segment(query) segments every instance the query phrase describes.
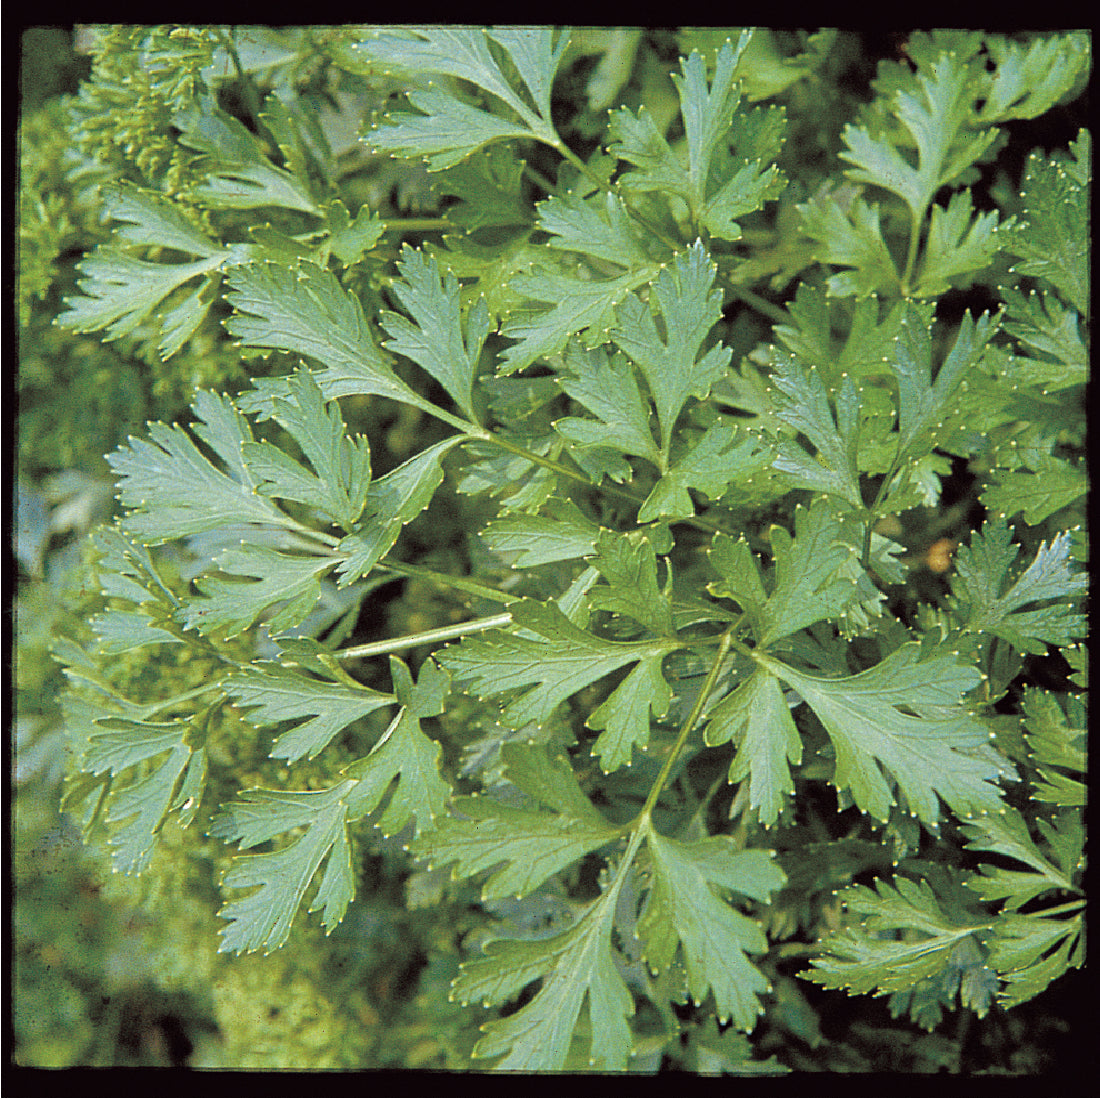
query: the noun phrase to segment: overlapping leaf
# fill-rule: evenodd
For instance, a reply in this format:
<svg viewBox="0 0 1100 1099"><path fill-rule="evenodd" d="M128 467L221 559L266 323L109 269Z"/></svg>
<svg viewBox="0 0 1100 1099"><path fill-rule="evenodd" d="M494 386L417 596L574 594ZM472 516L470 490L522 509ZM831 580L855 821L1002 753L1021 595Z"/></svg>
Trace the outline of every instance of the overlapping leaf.
<svg viewBox="0 0 1100 1099"><path fill-rule="evenodd" d="M432 73L467 80L510 108L507 117L469 104L448 87L431 84L408 91L408 99L422 114L390 114L390 125L373 127L367 140L372 148L405 156L424 156L433 171L452 167L488 143L507 138L535 138L555 146L558 140L550 118L550 92L557 67L568 42L568 33L559 33L557 43L550 27L506 27L487 30L482 28L437 26L379 32L353 45L358 53L385 65L403 68L415 74ZM502 48L518 75L533 107L507 74L490 47L490 40Z"/></svg>
<svg viewBox="0 0 1100 1099"><path fill-rule="evenodd" d="M1000 807L999 776L1014 774L1010 765L990 746L987 728L959 704L963 693L979 683L980 672L943 653L921 660L915 646L907 644L873 667L857 675L832 679L808 675L765 655L756 658L768 672L786 682L807 702L829 734L837 755L833 783L840 789L849 789L857 806L884 821L898 802L882 769L888 770L913 815L931 827L939 819L939 798L960 815Z"/></svg>
<svg viewBox="0 0 1100 1099"><path fill-rule="evenodd" d="M750 962L747 955L765 953L768 943L758 924L719 898L716 888L763 902L785 882L785 877L766 850L740 850L729 836L715 836L693 843L683 843L649 830L646 843L652 862L652 884L645 911L638 925L646 944L645 955L651 966L662 970L672 963L678 943L682 945L689 991L697 1003L712 989L720 1022L730 1021L739 1029L751 1031L763 1009L757 997L771 988L765 975Z"/></svg>
<svg viewBox="0 0 1100 1099"><path fill-rule="evenodd" d="M1071 548L1069 531L1042 545L1032 563L1009 585L1010 569L1019 552L1019 546L1011 542L1011 532L1003 520L989 520L973 535L969 546L961 546L956 556L956 574L952 584L959 619L968 631L996 634L1022 652L1045 652L1047 644L1067 645L1084 632L1084 618L1062 601L1076 598L1087 588L1087 577L1071 570ZM1023 609L1037 603L1046 605L1029 610Z"/></svg>

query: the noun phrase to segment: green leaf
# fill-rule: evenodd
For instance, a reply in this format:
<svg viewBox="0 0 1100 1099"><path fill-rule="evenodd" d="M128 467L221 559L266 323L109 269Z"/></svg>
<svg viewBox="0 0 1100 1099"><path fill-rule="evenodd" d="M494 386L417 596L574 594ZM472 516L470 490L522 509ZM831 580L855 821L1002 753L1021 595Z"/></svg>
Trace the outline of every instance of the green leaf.
<svg viewBox="0 0 1100 1099"><path fill-rule="evenodd" d="M271 262L235 267L229 276L231 290L227 297L236 312L225 322L228 332L245 346L291 352L317 360L326 368L314 375L325 400L352 394L372 394L387 397L434 413L440 410L399 380L370 337L359 299L342 287L330 272L304 262L296 270ZM270 416L274 396L287 396L288 386L286 379L264 380L250 393L241 394L240 407Z"/></svg>
<svg viewBox="0 0 1100 1099"><path fill-rule="evenodd" d="M743 30L735 49L727 42L718 53L713 79L708 89L707 66L698 51L681 61L682 76L674 74L685 132L686 156L674 152L644 105L636 116L626 107L611 115L611 153L636 166L622 175L621 185L625 191L679 195L687 205L695 227L706 227L713 235L729 240L738 240L742 233L734 218L761 208L766 200L777 197L785 182L774 162L784 136L785 121L781 110L774 108L739 112L741 93L734 81L735 71L752 34Z"/></svg>
<svg viewBox="0 0 1100 1099"><path fill-rule="evenodd" d="M352 529L367 502L370 482L370 452L366 438L349 436L337 403L331 402L325 410L321 392L309 370L301 369L288 378L289 399L273 398L272 415L292 435L313 467L312 473L271 443L245 442L242 447L244 461L256 479L258 490L265 495L297 501L321 509L346 530Z"/></svg>
<svg viewBox="0 0 1100 1099"><path fill-rule="evenodd" d="M1030 836L1027 823L1018 811L1010 807L1002 807L998 813L984 813L973 822L964 825L962 830L968 841L966 848L992 852L1015 860L1029 867L1029 872L1013 871L982 863L978 874L965 883L985 901L1005 900L1005 911L1016 911L1036 897L1053 890L1076 892L1072 878L1081 868L1084 836L1079 817L1075 814L1067 814L1054 820L1054 836L1063 841L1062 866L1056 866L1041 852Z"/></svg>
<svg viewBox="0 0 1100 1099"><path fill-rule="evenodd" d="M659 332L651 308L631 293L618 307L618 325L610 335L638 366L650 389L661 431L661 452L667 461L675 425L686 402L692 397L705 399L730 363L732 351L717 344L700 357L701 347L721 314L721 293L712 290L716 269L699 241L669 269L663 270L652 288L652 296L663 322L663 332Z"/></svg>
<svg viewBox="0 0 1100 1099"><path fill-rule="evenodd" d="M986 45L995 65L988 77L988 85L980 115L983 121L1002 121L1034 118L1046 112L1074 88L1089 65L1090 43L1086 32L1075 31L1063 36L1053 36L1026 42L1015 41L1010 37L992 36L986 37Z"/></svg>
<svg viewBox="0 0 1100 1099"><path fill-rule="evenodd" d="M529 568L544 564L590 556L595 550L600 528L585 516L571 501L551 499L544 505L548 515L520 515L503 517L492 520L481 533L481 537L492 551L510 562L514 567Z"/></svg>
<svg viewBox="0 0 1100 1099"><path fill-rule="evenodd" d="M196 628L204 634L233 637L249 629L264 612L276 605L280 606L265 622L272 637L298 626L319 600L321 576L337 563L332 557L302 556L284 553L265 545L246 543L222 551L214 560L215 567L228 577L205 575L195 582L202 596L188 598L180 609L178 620L188 629Z"/></svg>
<svg viewBox="0 0 1100 1099"><path fill-rule="evenodd" d="M226 903L218 914L230 922L223 930L219 952L273 951L284 944L307 889L327 856L327 865L309 911L322 910L322 919L327 933L340 923L354 894L354 878L347 824L349 817L347 797L357 784L353 779L324 790L307 792L254 789L242 792L238 801L229 803L215 820L210 835L238 843L243 850L254 847L292 830L305 829L297 839L278 850L234 858L221 883L227 888L254 889L252 893Z"/></svg>
<svg viewBox="0 0 1100 1099"><path fill-rule="evenodd" d="M839 156L855 166L846 173L855 181L874 184L902 197L909 207L915 224L919 223L938 188L954 180L987 150L996 136L996 129L969 130L973 94L968 85L966 67L948 52L913 75L912 90L897 90L889 109L909 133L917 148L917 166L912 166L888 137L873 137L866 129L848 125L841 134L848 149Z"/></svg>
<svg viewBox="0 0 1100 1099"><path fill-rule="evenodd" d="M1077 704L1072 701L1069 716L1064 712L1056 697L1048 692L1032 688L1025 691L1023 703L1025 736L1032 757L1043 781L1035 784L1034 799L1068 807L1085 806L1087 789L1085 783L1062 773L1058 768L1083 774L1087 771L1087 729Z"/></svg>
<svg viewBox="0 0 1100 1099"><path fill-rule="evenodd" d="M105 339L114 340L132 334L178 289L198 276L207 276L220 269L226 259L227 252L187 263L156 263L138 259L118 249L102 245L79 265L83 276L77 283L83 296L65 299L69 310L58 316L57 323L76 332L107 331ZM204 318L212 301L210 291L214 284L213 278L205 278L200 287L190 292L185 302L154 318L160 334L159 348L162 358L168 358L192 335Z"/></svg>
<svg viewBox="0 0 1100 1099"><path fill-rule="evenodd" d="M525 599L510 606L515 624L523 631L515 633L494 630L447 647L438 658L446 669L483 699L523 689L503 710L502 721L516 729L532 721L546 721L561 702L591 683L620 668L646 658L658 657L679 647L679 643L667 639L633 642L606 641L574 625L554 604Z"/></svg>
<svg viewBox="0 0 1100 1099"><path fill-rule="evenodd" d="M550 119L549 98L553 78L569 37L562 33L555 47L552 28L502 28L489 32L481 28L439 26L380 32L353 45L362 55L419 74L436 73L468 80L503 102L523 121L517 124L461 101L450 91L433 85L408 92L409 100L423 115L390 115L395 125L372 128L367 140L374 150L427 158L431 171L453 166L490 142L511 137L534 138L555 146L559 143ZM536 107L532 111L488 48L490 36L506 52Z"/></svg>
<svg viewBox="0 0 1100 1099"><path fill-rule="evenodd" d="M488 311L483 301L476 302L462 324L457 280L452 276L441 277L435 261L425 254L405 245L399 263L402 279L393 283L393 292L412 317L412 322L394 312L382 313L381 324L391 337L385 344L387 349L412 359L441 384L453 398L467 418L476 422L477 417L473 404L473 391L482 347L490 330Z"/></svg>
<svg viewBox="0 0 1100 1099"><path fill-rule="evenodd" d="M750 806L758 811L760 821L767 826L775 823L787 797L795 794L789 764L800 764L802 757L802 740L791 716L788 703L776 679L762 668L758 668L711 711L705 737L707 745L719 745L732 739L737 741L737 751L730 764L728 780L731 784L749 778Z"/></svg>
<svg viewBox="0 0 1100 1099"><path fill-rule="evenodd" d="M1003 245L1006 232L1012 228L1013 218L999 221L996 212L979 213L972 218L972 205L969 189L953 194L947 206L933 205L929 230L920 272L914 291L916 297L935 297L945 293L962 278L984 269L990 265Z"/></svg>
<svg viewBox="0 0 1100 1099"><path fill-rule="evenodd" d="M1070 533L1066 532L1041 545L1031 565L1009 586L1009 571L1019 552L1019 546L1010 542L1011 532L1003 520L988 520L956 554L952 591L956 600L956 614L966 629L974 634L989 633L1003 639L1021 652L1045 653L1047 644L1068 645L1072 639L1084 635L1084 618L1061 602L1029 610L1021 609L1037 603L1075 598L1087 589L1086 575L1070 571L1071 556Z"/></svg>
<svg viewBox="0 0 1100 1099"><path fill-rule="evenodd" d="M1017 291L1006 288L1003 292L1008 320L1004 325L1005 330L1034 352L1051 357L1055 362L1042 361L1032 358L1013 361L1018 377L1026 384L1038 384L1047 392L1064 389L1070 386L1084 384L1088 378L1088 353L1082 338L1080 319L1076 310L1065 308L1054 294L1032 292L1026 297Z"/></svg>
<svg viewBox="0 0 1100 1099"><path fill-rule="evenodd" d="M446 208L447 221L470 233L489 226L514 227L532 225L535 219L533 209L524 196L521 182L525 161L516 158L513 151L505 145L491 145L479 157L465 160L439 173L435 183L437 193L459 199L457 203Z"/></svg>
<svg viewBox="0 0 1100 1099"><path fill-rule="evenodd" d="M352 220L348 210L340 199L335 199L326 206L326 213L331 229L328 246L332 254L347 268L360 261L377 243L385 231L385 223L364 204Z"/></svg>
<svg viewBox="0 0 1100 1099"><path fill-rule="evenodd" d="M770 454L760 449L759 438L741 433L734 423L718 421L710 426L687 454L680 458L656 484L639 511L638 522L691 518L695 513L695 507L688 490L695 489L715 502L735 481L749 478L767 468L771 461Z"/></svg>
<svg viewBox="0 0 1100 1099"><path fill-rule="evenodd" d="M658 466L662 457L649 427L650 412L648 401L643 397L632 367L621 353L608 354L605 348L585 349L573 342L564 360L571 374L561 374L561 389L596 415L596 419L568 416L555 421L554 429L572 444L583 447L613 447L624 453L645 457Z"/></svg>
<svg viewBox="0 0 1100 1099"><path fill-rule="evenodd" d="M1086 471L1065 460L1050 456L1032 459L1033 469L999 470L995 472L993 481L980 496L982 504L1005 519L1022 513L1028 526L1036 526L1046 521L1050 516L1074 503L1088 492L1089 481Z"/></svg>
<svg viewBox="0 0 1100 1099"><path fill-rule="evenodd" d="M200 420L192 429L226 461L228 473L220 471L203 455L183 429L158 423L148 425L152 442L130 437L129 444L108 456L108 462L119 477L119 497L123 505L134 509L122 521L122 530L145 544L151 545L241 522L283 525L288 520L270 501L256 493L256 483L242 463L241 447L252 440L251 430L227 398L200 391L192 407Z"/></svg>
<svg viewBox="0 0 1100 1099"><path fill-rule="evenodd" d="M82 763L83 770L96 775L108 772L117 776L146 761L151 765L145 774L135 775L126 786L112 793L107 819L112 827L110 841L113 869L126 874L140 874L147 868L162 825L170 812L183 808L185 800L176 796L182 783L194 787L194 801L200 798L205 772L205 752L188 744L191 727L185 720L160 723L111 717L96 721ZM181 814L181 825L190 821Z"/></svg>
<svg viewBox="0 0 1100 1099"><path fill-rule="evenodd" d="M274 166L263 153L257 140L238 119L215 108L210 112L199 115L180 137L183 143L204 153L210 158L211 166L205 182L190 188L191 197L214 209L251 209L264 206L274 206L320 216L320 212L310 193L308 183L289 172Z"/></svg>
<svg viewBox="0 0 1100 1099"><path fill-rule="evenodd" d="M606 773L631 764L634 745L643 750L648 742L651 718L659 719L667 713L673 697L673 693L662 673L663 653L644 657L598 708L587 718L586 725L593 730L602 730L592 748L592 754L600 760L601 769Z"/></svg>
<svg viewBox="0 0 1100 1099"><path fill-rule="evenodd" d="M820 372L812 367L807 369L797 365L792 357L780 357L776 362L773 384L782 394L777 403L775 415L796 431L805 435L818 451L813 456L795 439L785 435L776 437L774 445L777 453L772 465L793 486L838 496L854 508L863 510L863 500L859 484L858 454L860 405L859 388L850 376L844 377L835 398L835 415L829 399L830 393Z"/></svg>
<svg viewBox="0 0 1100 1099"><path fill-rule="evenodd" d="M597 538L596 553L590 560L607 583L592 588L589 597L591 609L608 611L615 615L626 615L655 633L667 637L675 637L670 601L667 594L658 588L656 556L652 543L642 531L625 537L615 532L601 529Z"/></svg>
<svg viewBox="0 0 1100 1099"><path fill-rule="evenodd" d="M445 439L425 449L370 485L366 494L365 515L355 532L342 539L336 550L347 556L338 566L339 586L344 587L366 575L391 549L404 526L426 509L444 477L442 461L448 452L468 437L460 435Z"/></svg>
<svg viewBox="0 0 1100 1099"><path fill-rule="evenodd" d="M888 769L908 805L911 814L932 827L940 817L937 796L960 816L999 808L1001 792L996 783L1001 774L1013 775L1011 767L990 747L988 729L959 704L962 695L981 681L977 669L959 664L951 655L937 655L921 660L918 645L905 645L871 668L856 675L830 679L808 675L758 653L756 661L795 690L807 702L829 734L837 755L833 783L840 789L850 789L855 804L878 819L886 820L897 801L881 768Z"/></svg>
<svg viewBox="0 0 1100 1099"><path fill-rule="evenodd" d="M368 756L350 766L345 773L360 780L348 800L352 814L357 817L373 811L396 779L396 786L390 799L377 821L378 828L386 836L396 835L415 819L415 831L420 835L433 828L445 812L451 788L440 772L442 746L422 730L421 719L442 714L449 678L431 658L420 667L418 680L414 683L406 665L391 655L390 663L394 689L401 708Z"/></svg>
<svg viewBox="0 0 1100 1099"><path fill-rule="evenodd" d="M1017 274L1046 278L1081 315L1089 310L1089 249L1081 244L1088 240L1089 186L1091 175L1091 137L1088 131L1081 129L1075 142L1071 143L1072 161L1059 156L1051 157L1037 151L1028 158L1022 190L1026 212L1005 247L1022 259L1012 268Z"/></svg>
<svg viewBox="0 0 1100 1099"><path fill-rule="evenodd" d="M861 298L876 294L895 295L900 291L900 276L882 234L878 204L867 204L858 194L850 195L841 188L831 191L825 185L807 202L797 206L805 234L817 242L813 257L821 262L852 269L828 276L826 284L830 293L838 297L855 296Z"/></svg>
<svg viewBox="0 0 1100 1099"><path fill-rule="evenodd" d="M435 829L421 836L412 848L415 855L428 861L431 868L455 864L451 879L470 877L492 869L481 890L482 900L524 896L555 873L618 836L618 830L607 823L512 806L491 798L456 798L452 806L459 815L442 819Z"/></svg>
<svg viewBox="0 0 1100 1099"><path fill-rule="evenodd" d="M511 1015L489 1022L473 1053L479 1057L502 1056L493 1068L500 1071L553 1072L564 1068L581 1008L587 1000L591 1030L589 1065L596 1070L624 1071L633 1044L628 1019L634 1015L634 1002L617 968L611 950L611 933L622 879L621 875L611 889L587 906L577 923L565 932L540 940L491 940L484 948L484 957L465 963L454 983L454 995L463 1003L481 1002L502 1003L517 995L532 981L542 978L542 986L531 1001Z"/></svg>
<svg viewBox="0 0 1100 1099"><path fill-rule="evenodd" d="M1080 967L1084 960L1081 944L1084 927L1081 914L1068 919L1030 915L1005 914L1000 917L995 926L996 934L989 946L989 964L996 969L1005 986L998 995L998 1001L1004 1008L1012 1008L1042 993L1071 966Z"/></svg>
<svg viewBox="0 0 1100 1099"><path fill-rule="evenodd" d="M119 223L115 228L115 236L131 245L173 249L188 254L205 258L225 255L222 249L213 242L184 215L184 208L157 192L139 188L123 180L102 186L101 193L104 215Z"/></svg>
<svg viewBox="0 0 1100 1099"><path fill-rule="evenodd" d="M840 898L848 914L860 920L820 941L821 954L811 959L812 968L802 976L829 989L846 989L850 995L870 992L877 996L906 991L918 983L946 970L958 945L977 932L983 931L990 925L964 922L946 914L928 882L917 883L897 876L892 884L878 878L875 890L856 884L842 891Z"/></svg>
<svg viewBox="0 0 1100 1099"><path fill-rule="evenodd" d="M355 690L343 685L311 677L298 670L266 661L241 668L223 683L225 692L241 707L249 710L248 721L260 727L289 722L296 723L277 737L269 755L293 763L303 757L314 758L347 726L377 709L394 703L394 698L365 687Z"/></svg>
<svg viewBox="0 0 1100 1099"><path fill-rule="evenodd" d="M765 975L748 960L748 955L765 953L768 943L758 923L729 906L715 890L728 890L766 903L771 893L782 886L786 877L765 850L741 850L730 836L715 836L693 843L683 843L648 830L647 845L652 861L652 884L647 904L638 928L645 941L645 956L652 968L665 969L672 963L678 942L682 944L689 991L697 1005L713 989L719 1020L750 1031L764 1010L757 997L771 988Z"/></svg>
<svg viewBox="0 0 1100 1099"><path fill-rule="evenodd" d="M921 456L931 450L948 416L959 416L958 391L983 355L988 344L997 331L1000 319L985 313L975 323L968 312L964 316L952 347L932 381L931 331L924 312L913 306L901 318L899 334L890 363L898 385L898 462L907 457Z"/></svg>
<svg viewBox="0 0 1100 1099"><path fill-rule="evenodd" d="M161 627L153 625L149 615L142 611L127 611L113 608L93 616L90 621L92 629L99 639L97 650L104 655L114 655L135 650L151 644L180 643L181 639Z"/></svg>

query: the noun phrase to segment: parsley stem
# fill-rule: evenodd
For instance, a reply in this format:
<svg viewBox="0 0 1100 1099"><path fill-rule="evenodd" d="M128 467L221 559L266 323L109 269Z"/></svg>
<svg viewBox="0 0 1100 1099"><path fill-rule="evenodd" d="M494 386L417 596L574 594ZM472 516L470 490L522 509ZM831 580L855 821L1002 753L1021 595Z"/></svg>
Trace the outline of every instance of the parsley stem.
<svg viewBox="0 0 1100 1099"><path fill-rule="evenodd" d="M396 638L387 639L333 652L327 655L338 659L361 658L387 654L421 645L456 639L471 633L497 628L502 628L512 624L512 617L510 613L505 613L472 620L452 626L442 627Z"/></svg>
<svg viewBox="0 0 1100 1099"><path fill-rule="evenodd" d="M656 803L682 749L700 717L714 687L733 641L733 635L738 623L734 623L723 634L716 654L706 680L703 685L657 778L654 783L639 815L639 819L648 819Z"/></svg>

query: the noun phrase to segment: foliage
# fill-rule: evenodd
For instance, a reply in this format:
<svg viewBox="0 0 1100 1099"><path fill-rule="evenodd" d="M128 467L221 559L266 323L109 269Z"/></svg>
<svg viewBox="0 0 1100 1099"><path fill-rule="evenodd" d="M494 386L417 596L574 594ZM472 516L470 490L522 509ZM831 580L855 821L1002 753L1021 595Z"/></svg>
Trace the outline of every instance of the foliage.
<svg viewBox="0 0 1100 1099"><path fill-rule="evenodd" d="M289 1064L383 1063L362 1029L382 1021L367 995L307 1041L301 1028L338 1002L304 960L347 957L347 988L385 938L355 927L380 905L429 960L393 1021L413 1064L439 1067L776 1073L802 1065L773 1036L821 1042L808 996L888 995L891 1015L934 1030L945 1013L1020 1009L1083 960L1084 685L1085 569L1083 395L1087 361L1089 132L1051 155L1030 150L1018 191L987 197L1012 124L1074 101L1089 73L1089 36L915 32L904 61L883 60L867 104L834 92L851 37L743 31L582 31L530 26L251 30L119 27L101 33L68 123L109 233L81 260L55 324L111 342L164 375L213 351L185 404L110 452L120 515L92 536L88 567L95 612L54 646L70 686L63 701L70 762L64 805L122 873L166 884L196 879L222 920L218 967L240 1005L258 996L255 974L286 968ZM963 1054L923 1045L918 1066L960 1068ZM365 119L361 142L340 144L348 117ZM791 134L830 131L800 157ZM269 971L236 955L281 950ZM950 538L954 565L924 552Z"/></svg>

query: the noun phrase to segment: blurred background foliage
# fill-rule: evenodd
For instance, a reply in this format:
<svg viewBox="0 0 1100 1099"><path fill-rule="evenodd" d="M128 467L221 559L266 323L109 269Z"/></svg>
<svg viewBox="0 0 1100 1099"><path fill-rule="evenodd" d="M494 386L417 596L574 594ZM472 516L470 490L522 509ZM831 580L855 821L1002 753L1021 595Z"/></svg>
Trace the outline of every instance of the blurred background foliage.
<svg viewBox="0 0 1100 1099"><path fill-rule="evenodd" d="M19 1066L464 1069L481 1018L447 999L461 957L484 936L485 915L473 896L449 890L430 872L409 870L404 853L379 842L362 854L360 898L329 939L311 921L299 921L286 948L270 956L219 956L211 923L222 844L167 835L152 873L136 881L111 874L104 858L81 844L78 827L58 810L66 759L61 674L50 648L59 636L84 637L99 596L87 534L113 513L113 485L103 456L149 420L181 419L199 386L238 392L253 375L287 366L243 358L222 333L218 307L184 348L164 363L153 339L138 332L110 343L60 329L51 322L76 287L76 263L110 235L95 191L101 182L120 178L172 190L186 183L192 157L164 120L217 65L219 103L247 117L250 86L233 79L213 28L192 28L176 39L147 27L33 27L22 30L20 55L17 422L13 546L17 566L11 820L13 1061ZM980 1021L961 1011L955 1031L923 1032L867 996L850 1000L793 978L802 961L777 960L772 968L778 1001L753 1036L752 1053L804 1071L864 1072L889 1064L901 1071L1038 1072L1071 1058L1076 1047L1070 1008L1081 984L1077 974L1012 1014L997 1012ZM385 218L431 218L442 201L421 168L367 161L356 138L361 124L390 92L357 74L343 51L350 28L250 29L239 38L241 68L294 93L321 121L349 210L365 204ZM783 156L797 157L800 192L790 188L774 216L781 220L835 167L841 126L869 100L878 62L900 58L904 34L772 32L755 38L750 97L785 100L796 126ZM591 27L576 32L555 93L558 129L582 154L596 147L610 102L645 103L657 119L671 118L677 102L668 74L681 51L711 47L710 32ZM415 410L383 414L368 405L360 410L377 471L392 468L418 448L424 429ZM379 634L409 633L444 620L450 609L414 582L383 589L377 598ZM468 518L440 507L427 533L406 532L424 566L448 570L448 555L468 551ZM689 1071L723 1071L748 1056L748 1040L708 1022L693 1037ZM776 253L745 274L783 294L805 256ZM734 320L725 341L744 355L768 334L765 320L745 310ZM180 79L164 82L137 63L139 42L148 57L170 48ZM446 721L466 727L453 743L475 738L482 714L460 701ZM115 675L134 684L150 673L140 652L121 655ZM376 273L367 266L347 279L366 298L377 291ZM1072 113L1042 121L1074 133L1083 120ZM140 110L119 115L118 102L133 103L133 82L141 83ZM1034 148L1036 134L1021 132L1014 146ZM173 672L162 660L154 673L161 686Z"/></svg>

